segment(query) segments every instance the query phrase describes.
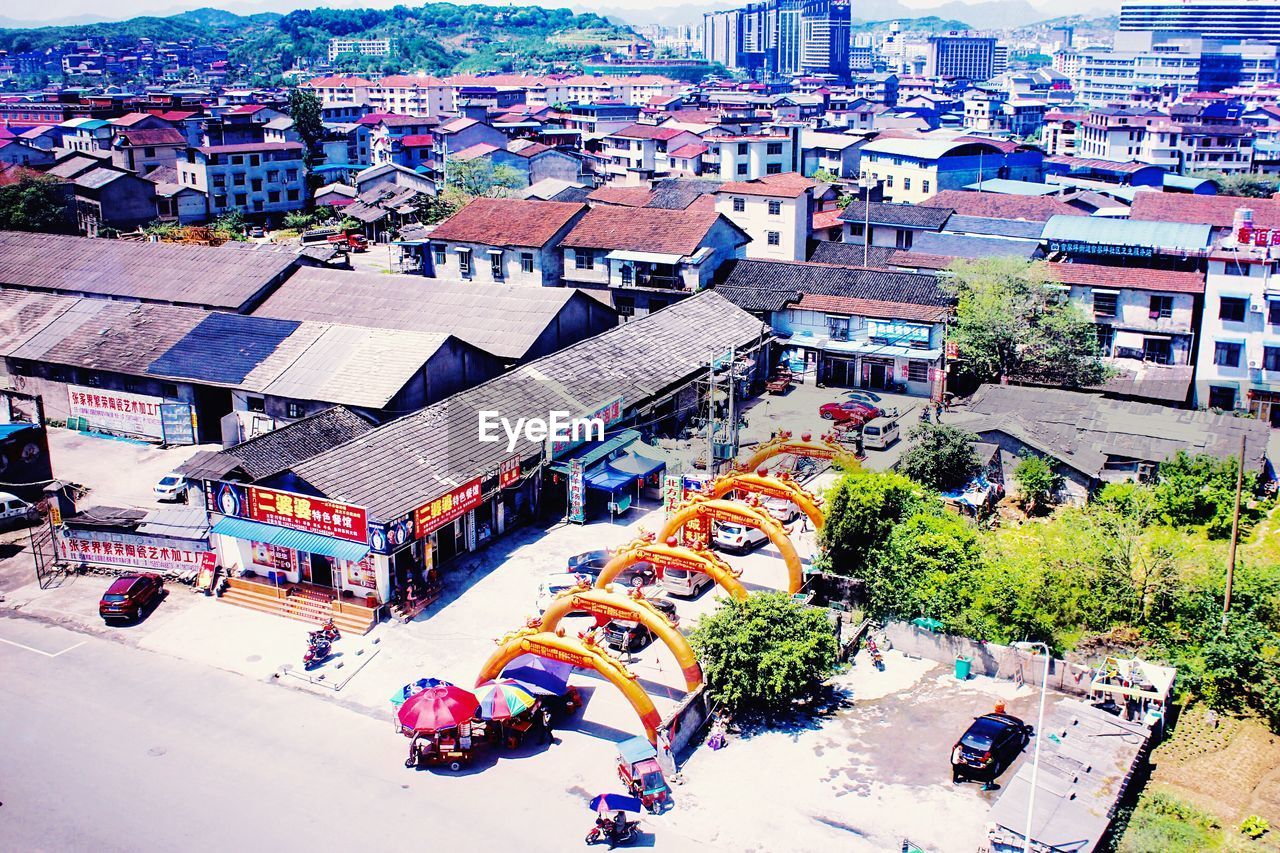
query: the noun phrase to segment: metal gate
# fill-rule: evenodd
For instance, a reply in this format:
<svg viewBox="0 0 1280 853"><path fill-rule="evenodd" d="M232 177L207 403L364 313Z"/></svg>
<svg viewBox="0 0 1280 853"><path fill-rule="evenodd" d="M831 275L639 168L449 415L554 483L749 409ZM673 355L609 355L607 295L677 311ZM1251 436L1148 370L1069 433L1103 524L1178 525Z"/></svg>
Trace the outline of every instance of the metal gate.
<svg viewBox="0 0 1280 853"><path fill-rule="evenodd" d="M53 519L50 515L46 515L42 520L29 529L30 543L38 584L42 590L60 586L69 573L69 565L60 558L57 552Z"/></svg>

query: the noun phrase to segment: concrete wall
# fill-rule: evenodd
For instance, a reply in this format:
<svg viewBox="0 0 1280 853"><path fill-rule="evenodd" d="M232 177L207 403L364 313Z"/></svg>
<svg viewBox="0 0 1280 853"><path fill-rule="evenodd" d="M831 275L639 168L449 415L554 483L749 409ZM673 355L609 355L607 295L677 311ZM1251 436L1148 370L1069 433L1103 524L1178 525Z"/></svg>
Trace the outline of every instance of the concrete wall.
<svg viewBox="0 0 1280 853"><path fill-rule="evenodd" d="M670 741L672 753L677 759L687 757L697 743L711 716L710 700L704 685L688 695L662 722L660 730L665 731Z"/></svg>
<svg viewBox="0 0 1280 853"><path fill-rule="evenodd" d="M890 622L885 625L884 632L894 648L906 654L950 665L961 655L972 658L972 673L1004 680L1021 680L1026 684L1039 687L1045 670L1043 656L992 643L985 643L967 638L926 631L908 623ZM1048 687L1059 692L1088 697L1093 670L1085 665L1053 659L1050 664Z"/></svg>

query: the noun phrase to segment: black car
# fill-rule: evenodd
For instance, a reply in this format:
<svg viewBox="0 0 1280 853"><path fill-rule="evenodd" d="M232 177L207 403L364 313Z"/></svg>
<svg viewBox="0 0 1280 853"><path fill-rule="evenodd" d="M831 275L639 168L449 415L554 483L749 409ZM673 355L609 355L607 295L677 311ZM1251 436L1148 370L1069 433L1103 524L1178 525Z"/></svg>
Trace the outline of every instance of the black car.
<svg viewBox="0 0 1280 853"><path fill-rule="evenodd" d="M622 651L634 651L647 647L655 638L654 633L642 623L626 620L614 619L604 627L604 639L606 644ZM674 602L667 599L648 599L649 603L665 615L673 625L677 624L678 618Z"/></svg>
<svg viewBox="0 0 1280 853"><path fill-rule="evenodd" d="M1031 729L1018 718L1004 713L990 713L976 718L953 748L951 756L953 783L971 779L989 782L999 776L1020 753L1030 739Z"/></svg>
<svg viewBox="0 0 1280 853"><path fill-rule="evenodd" d="M609 550L593 550L569 558L566 572L590 575L593 583L613 556L613 552ZM652 565L646 562L639 562L622 570L613 582L634 587L648 586L655 583L657 579L656 571Z"/></svg>

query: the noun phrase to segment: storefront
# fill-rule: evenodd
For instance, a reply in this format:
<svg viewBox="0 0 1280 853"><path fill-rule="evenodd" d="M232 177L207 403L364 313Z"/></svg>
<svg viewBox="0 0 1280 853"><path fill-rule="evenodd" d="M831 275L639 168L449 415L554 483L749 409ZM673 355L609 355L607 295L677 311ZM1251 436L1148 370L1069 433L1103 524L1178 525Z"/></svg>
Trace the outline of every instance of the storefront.
<svg viewBox="0 0 1280 853"><path fill-rule="evenodd" d="M216 558L209 545L208 528L202 517L185 510L156 510L141 516L134 510L110 511L104 508L95 508L79 516L69 517L55 529L54 543L60 558L73 566L87 565L122 570L140 570L171 575L182 575L214 567Z"/></svg>
<svg viewBox="0 0 1280 853"><path fill-rule="evenodd" d="M1273 427L1280 426L1280 392L1258 389L1250 389L1246 391L1247 403L1247 408L1250 414Z"/></svg>
<svg viewBox="0 0 1280 853"><path fill-rule="evenodd" d="M568 519L576 523L584 523L588 518L607 512L611 517L625 513L640 499L648 495L655 500L661 499L663 476L667 464L658 451L644 444L638 431L626 429L602 442L590 442L575 449L550 465L554 485L562 483L565 491L565 509Z"/></svg>
<svg viewBox="0 0 1280 853"><path fill-rule="evenodd" d="M274 585L303 584L338 596L379 604L387 602L390 591L387 557L371 553L368 517L363 507L278 490L222 481L205 481L206 504L212 520L211 540L220 565L233 577L261 578Z"/></svg>

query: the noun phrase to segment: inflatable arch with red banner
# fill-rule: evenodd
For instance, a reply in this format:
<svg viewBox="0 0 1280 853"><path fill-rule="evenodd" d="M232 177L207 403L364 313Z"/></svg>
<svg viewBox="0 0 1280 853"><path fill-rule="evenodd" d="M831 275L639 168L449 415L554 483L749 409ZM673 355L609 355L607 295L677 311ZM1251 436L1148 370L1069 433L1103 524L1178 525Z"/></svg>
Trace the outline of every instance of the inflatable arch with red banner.
<svg viewBox="0 0 1280 853"><path fill-rule="evenodd" d="M710 498L717 499L733 491L743 491L767 497L780 498L791 502L807 515L816 530L820 530L824 525L825 517L818 504L818 500L787 475L769 476L762 467L758 472L735 471L719 476L708 484L704 491Z"/></svg>
<svg viewBox="0 0 1280 853"><path fill-rule="evenodd" d="M728 594L737 600L744 600L748 593L738 579L742 572L734 569L713 552L703 549L695 549L677 545L674 535L664 543L656 542L653 533L648 533L617 550L601 571L595 583L595 587L605 587L627 568L637 563L646 562L653 564L661 572L668 568L674 568L703 573L709 576Z"/></svg>
<svg viewBox="0 0 1280 853"><path fill-rule="evenodd" d="M743 462L735 464L735 469L742 471L756 471L765 462L779 455L790 454L818 459L839 460L851 463L856 461L855 455L829 435L816 440L808 433L803 434L797 439L788 431L781 431L773 438L757 447L754 453Z"/></svg>
<svg viewBox="0 0 1280 853"><path fill-rule="evenodd" d="M789 593L799 593L803 584L803 567L799 556L782 526L763 511L746 503L712 498L702 495L695 495L680 504L656 537L663 542L675 536L689 520L699 517L713 521L738 523L753 527L763 532L778 549L788 569Z"/></svg>

